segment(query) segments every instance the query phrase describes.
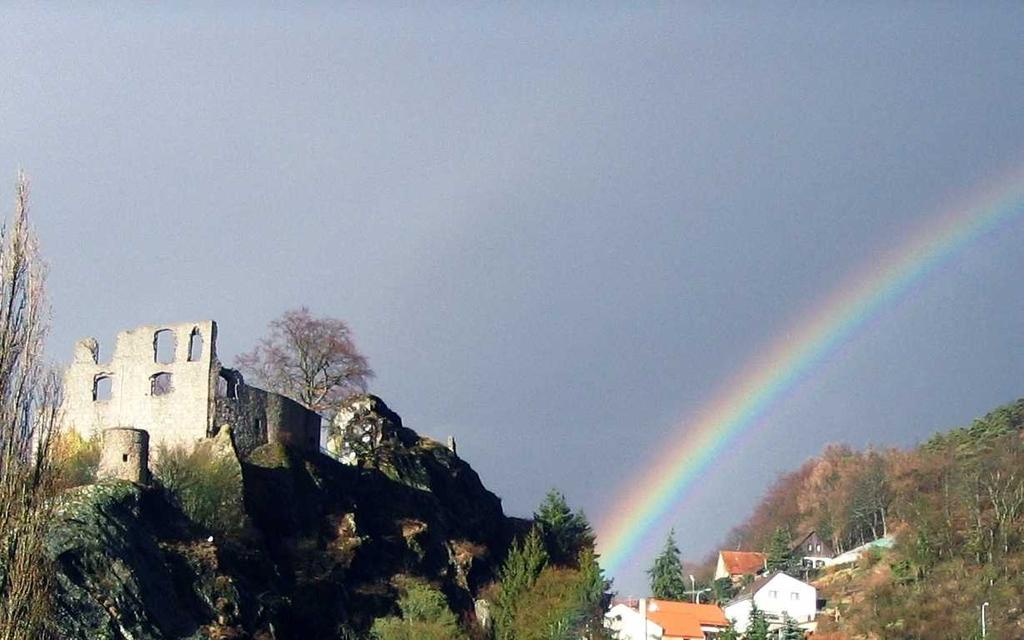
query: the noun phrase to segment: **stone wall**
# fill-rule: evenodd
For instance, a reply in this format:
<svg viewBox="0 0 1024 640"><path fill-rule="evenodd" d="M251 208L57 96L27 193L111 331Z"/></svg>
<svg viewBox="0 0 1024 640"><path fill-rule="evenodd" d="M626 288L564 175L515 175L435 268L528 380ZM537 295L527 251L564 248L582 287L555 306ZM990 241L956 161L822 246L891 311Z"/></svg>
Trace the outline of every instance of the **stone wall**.
<svg viewBox="0 0 1024 640"><path fill-rule="evenodd" d="M77 342L73 361L65 375L64 424L87 438L108 428L133 427L149 431L152 446L190 446L210 433L213 386L213 373L219 369L216 358L216 322L203 322L143 326L119 333L110 359L100 362L98 342L92 337ZM172 346L157 353L158 337L161 347Z"/></svg>
<svg viewBox="0 0 1024 640"><path fill-rule="evenodd" d="M220 387L224 393L219 393L215 399L214 422L214 433L226 427L231 428L236 449L245 457L261 444L278 443L293 449L316 452L319 448L321 416L286 397L245 384L241 374L234 370L222 369L220 375L228 382Z"/></svg>
<svg viewBox="0 0 1024 640"><path fill-rule="evenodd" d="M113 478L127 480L141 484L147 484L149 480L148 455L149 449L149 437L147 432L139 429L121 428L105 429L102 434L101 453L97 475L98 479Z"/></svg>
<svg viewBox="0 0 1024 640"><path fill-rule="evenodd" d="M222 367L216 355L216 322L203 322L144 326L119 333L110 361L99 362L99 345L94 338L83 339L76 344L74 358L65 375L64 424L87 438L111 428L126 427L147 430L154 455L159 453L159 446L192 448L201 439L212 436L229 425L238 453L247 455L258 446L271 442L306 451L318 451L321 417L286 397L247 385L239 372Z"/></svg>

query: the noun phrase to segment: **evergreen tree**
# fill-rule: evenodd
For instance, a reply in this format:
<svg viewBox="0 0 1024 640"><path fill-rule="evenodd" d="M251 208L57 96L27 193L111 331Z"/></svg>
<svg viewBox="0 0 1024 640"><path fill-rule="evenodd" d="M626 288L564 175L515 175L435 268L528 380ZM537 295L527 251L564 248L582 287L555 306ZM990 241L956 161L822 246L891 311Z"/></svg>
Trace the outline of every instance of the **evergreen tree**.
<svg viewBox="0 0 1024 640"><path fill-rule="evenodd" d="M803 631L795 620L787 615L784 617L784 624L780 634L780 640L804 640L805 637Z"/></svg>
<svg viewBox="0 0 1024 640"><path fill-rule="evenodd" d="M563 494L555 489L551 489L534 515L534 521L539 528L552 563L564 566L576 561L579 553L584 547L593 547L594 535L585 515L580 511L575 512L571 511Z"/></svg>
<svg viewBox="0 0 1024 640"><path fill-rule="evenodd" d="M791 560L792 542L790 533L788 529L784 527L777 527L774 532L765 550L766 558L766 566L769 572L778 570L785 571L791 569Z"/></svg>
<svg viewBox="0 0 1024 640"><path fill-rule="evenodd" d="M730 601L736 595L736 589L733 584L731 578L725 577L712 581L712 596L715 602L720 606Z"/></svg>
<svg viewBox="0 0 1024 640"><path fill-rule="evenodd" d="M740 640L741 636L735 628L734 624L730 621L728 626L720 633L716 636L716 640Z"/></svg>
<svg viewBox="0 0 1024 640"><path fill-rule="evenodd" d="M529 591L548 562L548 557L538 529L534 527L523 541L514 541L499 574L501 589L495 601L495 613L494 620L497 640L514 640L513 624L520 599Z"/></svg>
<svg viewBox="0 0 1024 640"><path fill-rule="evenodd" d="M654 598L669 600L686 601L686 590L680 553L674 536L674 528L669 533L663 550L647 573L650 579L651 592Z"/></svg>
<svg viewBox="0 0 1024 640"><path fill-rule="evenodd" d="M754 604L751 609L750 620L744 639L747 640L770 640L769 624L764 612Z"/></svg>
<svg viewBox="0 0 1024 640"><path fill-rule="evenodd" d="M577 593L579 616L578 632L575 637L580 638L595 639L604 637L604 614L610 601L611 596L609 592L611 585L610 581L605 578L598 562L597 557L592 548L586 547L580 551L577 561L580 575Z"/></svg>

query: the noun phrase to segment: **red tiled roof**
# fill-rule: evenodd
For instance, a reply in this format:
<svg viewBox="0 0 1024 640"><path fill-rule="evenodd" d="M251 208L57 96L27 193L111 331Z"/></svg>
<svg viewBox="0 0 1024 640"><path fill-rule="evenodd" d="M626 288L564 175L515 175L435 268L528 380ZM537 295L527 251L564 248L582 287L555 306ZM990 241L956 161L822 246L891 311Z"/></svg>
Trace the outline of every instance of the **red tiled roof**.
<svg viewBox="0 0 1024 640"><path fill-rule="evenodd" d="M705 636L701 625L726 627L728 623L723 611L717 605L697 604L653 599L648 601L647 614L648 619L662 627L665 637L703 640Z"/></svg>
<svg viewBox="0 0 1024 640"><path fill-rule="evenodd" d="M758 552L730 551L720 551L720 555L725 566L726 571L731 575L751 575L763 569L766 555Z"/></svg>

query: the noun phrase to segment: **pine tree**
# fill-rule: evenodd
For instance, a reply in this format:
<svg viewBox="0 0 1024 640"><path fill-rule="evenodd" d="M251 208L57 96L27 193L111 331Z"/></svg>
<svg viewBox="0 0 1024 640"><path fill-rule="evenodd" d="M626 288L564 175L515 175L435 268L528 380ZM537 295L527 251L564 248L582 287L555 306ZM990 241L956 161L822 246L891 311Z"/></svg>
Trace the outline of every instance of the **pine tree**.
<svg viewBox="0 0 1024 640"><path fill-rule="evenodd" d="M501 588L495 601L495 630L497 640L514 640L512 625L520 599L534 584L547 563L548 557L539 532L535 527L522 542L518 541L513 542L508 555L499 573Z"/></svg>
<svg viewBox="0 0 1024 640"><path fill-rule="evenodd" d="M660 599L682 601L686 601L686 587L683 577L683 571L680 552L674 537L674 528L669 533L663 550L647 573L651 580L650 584L653 597Z"/></svg>
<svg viewBox="0 0 1024 640"><path fill-rule="evenodd" d="M803 631L795 620L787 615L784 617L784 624L780 636L781 640L804 640L805 637Z"/></svg>
<svg viewBox="0 0 1024 640"><path fill-rule="evenodd" d="M611 583L604 576L595 553L592 548L586 547L580 551L577 561L580 575L577 591L578 608L580 624L576 637L593 638L603 637L604 625L604 613L610 601L610 591Z"/></svg>
<svg viewBox="0 0 1024 640"><path fill-rule="evenodd" d="M783 527L779 527L775 529L765 551L766 556L766 566L769 572L780 570L785 571L791 568L791 553L792 542L790 533L788 529Z"/></svg>
<svg viewBox="0 0 1024 640"><path fill-rule="evenodd" d="M718 640L740 640L741 636L735 628L734 624L730 621L728 626L717 635L716 638Z"/></svg>
<svg viewBox="0 0 1024 640"><path fill-rule="evenodd" d="M764 612L754 604L751 609L748 628L744 637L745 640L770 640L769 624Z"/></svg>
<svg viewBox="0 0 1024 640"><path fill-rule="evenodd" d="M563 494L555 489L551 489L533 517L540 530L552 563L563 566L575 562L581 550L586 547L593 547L594 535L586 516L580 511L575 512L571 511Z"/></svg>

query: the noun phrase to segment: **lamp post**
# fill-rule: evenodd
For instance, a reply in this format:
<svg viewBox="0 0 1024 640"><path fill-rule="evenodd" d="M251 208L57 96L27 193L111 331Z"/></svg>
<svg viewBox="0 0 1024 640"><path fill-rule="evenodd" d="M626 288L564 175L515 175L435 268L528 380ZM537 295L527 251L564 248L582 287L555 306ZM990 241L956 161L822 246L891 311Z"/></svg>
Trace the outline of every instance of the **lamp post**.
<svg viewBox="0 0 1024 640"><path fill-rule="evenodd" d="M694 603L697 603L698 599L698 595L695 586L695 579L693 575L689 573L689 577L691 584L691 590L694 595Z"/></svg>
<svg viewBox="0 0 1024 640"><path fill-rule="evenodd" d="M985 613L986 609L989 605L987 601L982 604L981 609L981 634L983 639L987 637L986 628L986 617Z"/></svg>

